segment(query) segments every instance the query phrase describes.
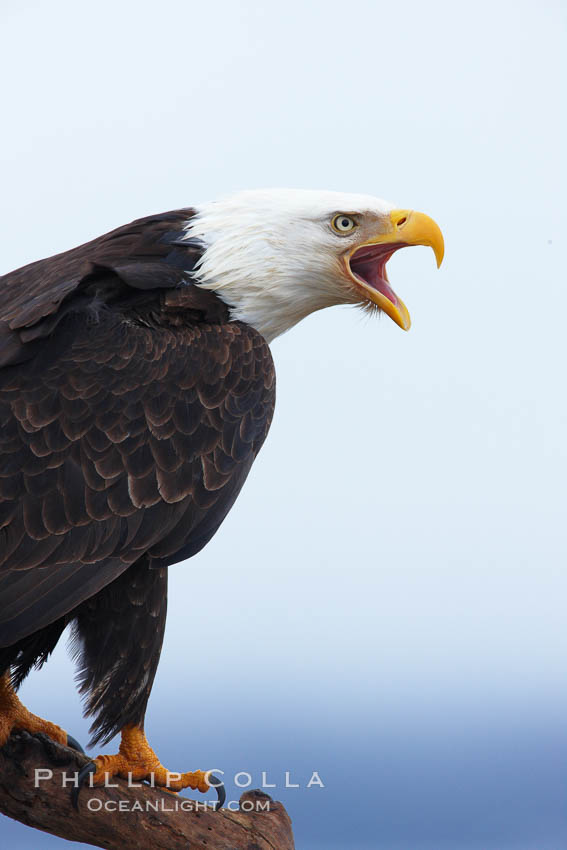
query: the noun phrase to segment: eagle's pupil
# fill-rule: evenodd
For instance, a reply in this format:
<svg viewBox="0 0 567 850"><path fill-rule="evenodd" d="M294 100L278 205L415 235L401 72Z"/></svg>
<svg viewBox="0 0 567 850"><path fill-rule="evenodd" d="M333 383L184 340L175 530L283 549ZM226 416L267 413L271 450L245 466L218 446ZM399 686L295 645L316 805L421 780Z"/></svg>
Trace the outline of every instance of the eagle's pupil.
<svg viewBox="0 0 567 850"><path fill-rule="evenodd" d="M349 220L345 218L345 219L342 220L342 226L346 228L347 226L348 228Z"/></svg>

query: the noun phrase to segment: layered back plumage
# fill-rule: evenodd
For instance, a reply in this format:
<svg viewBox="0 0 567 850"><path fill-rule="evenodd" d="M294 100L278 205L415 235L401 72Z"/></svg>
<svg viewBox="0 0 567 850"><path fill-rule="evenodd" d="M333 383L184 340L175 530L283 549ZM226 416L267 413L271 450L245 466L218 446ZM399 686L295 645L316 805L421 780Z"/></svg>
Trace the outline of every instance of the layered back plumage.
<svg viewBox="0 0 567 850"><path fill-rule="evenodd" d="M273 412L275 387L273 364L267 343L254 328L229 320L228 306L217 296L187 280L203 249L198 242L183 240L189 209L139 220L65 254L24 267L1 279L0 469L0 674L10 667L16 683L49 655L67 624L75 622L83 683L96 737L110 737L126 722L141 722L157 665L165 621L166 585L162 569L199 551L216 532L237 496L268 431ZM136 644L125 646L123 635L137 632ZM139 605L145 592L153 602L147 610ZM142 640L146 628L153 629L151 642Z"/></svg>

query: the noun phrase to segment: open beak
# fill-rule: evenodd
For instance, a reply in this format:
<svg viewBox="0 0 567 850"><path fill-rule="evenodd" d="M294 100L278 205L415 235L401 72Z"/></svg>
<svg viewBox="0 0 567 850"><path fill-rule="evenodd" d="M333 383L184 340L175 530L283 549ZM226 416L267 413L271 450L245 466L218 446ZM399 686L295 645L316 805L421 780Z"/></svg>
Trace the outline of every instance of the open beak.
<svg viewBox="0 0 567 850"><path fill-rule="evenodd" d="M440 229L434 220L422 213L410 210L394 210L389 215L389 229L375 238L356 247L346 255L345 260L350 275L366 298L375 304L403 329L407 331L411 325L409 313L404 303L390 287L386 271L386 264L390 257L400 248L412 245L430 246L433 250L439 267L444 257L444 240Z"/></svg>

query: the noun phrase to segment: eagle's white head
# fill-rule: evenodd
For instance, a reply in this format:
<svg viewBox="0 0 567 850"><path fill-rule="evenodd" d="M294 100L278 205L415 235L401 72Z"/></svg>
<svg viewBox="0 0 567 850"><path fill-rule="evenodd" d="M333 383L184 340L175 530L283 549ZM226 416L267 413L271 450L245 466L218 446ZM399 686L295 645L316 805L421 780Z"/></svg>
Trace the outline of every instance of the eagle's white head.
<svg viewBox="0 0 567 850"><path fill-rule="evenodd" d="M392 204L371 196L316 191L275 189L241 192L225 199L197 207L197 214L188 224L186 237L204 242L205 250L195 272L195 283L214 291L231 307L231 317L256 327L269 342L314 311L337 304L370 305L385 312L405 331L411 326L408 310L389 285L385 265L395 250L408 245L432 246L439 266L443 257L443 237L437 224L426 215L410 210L396 209Z"/></svg>

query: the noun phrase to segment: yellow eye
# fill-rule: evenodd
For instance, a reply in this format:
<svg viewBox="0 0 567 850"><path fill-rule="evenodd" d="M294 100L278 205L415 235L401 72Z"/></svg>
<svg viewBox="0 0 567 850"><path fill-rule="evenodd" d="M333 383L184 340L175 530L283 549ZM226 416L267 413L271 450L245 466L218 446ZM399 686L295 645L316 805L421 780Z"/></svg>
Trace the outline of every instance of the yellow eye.
<svg viewBox="0 0 567 850"><path fill-rule="evenodd" d="M357 225L353 218L343 213L342 213L335 216L332 221L332 228L338 233L342 235L352 232Z"/></svg>

